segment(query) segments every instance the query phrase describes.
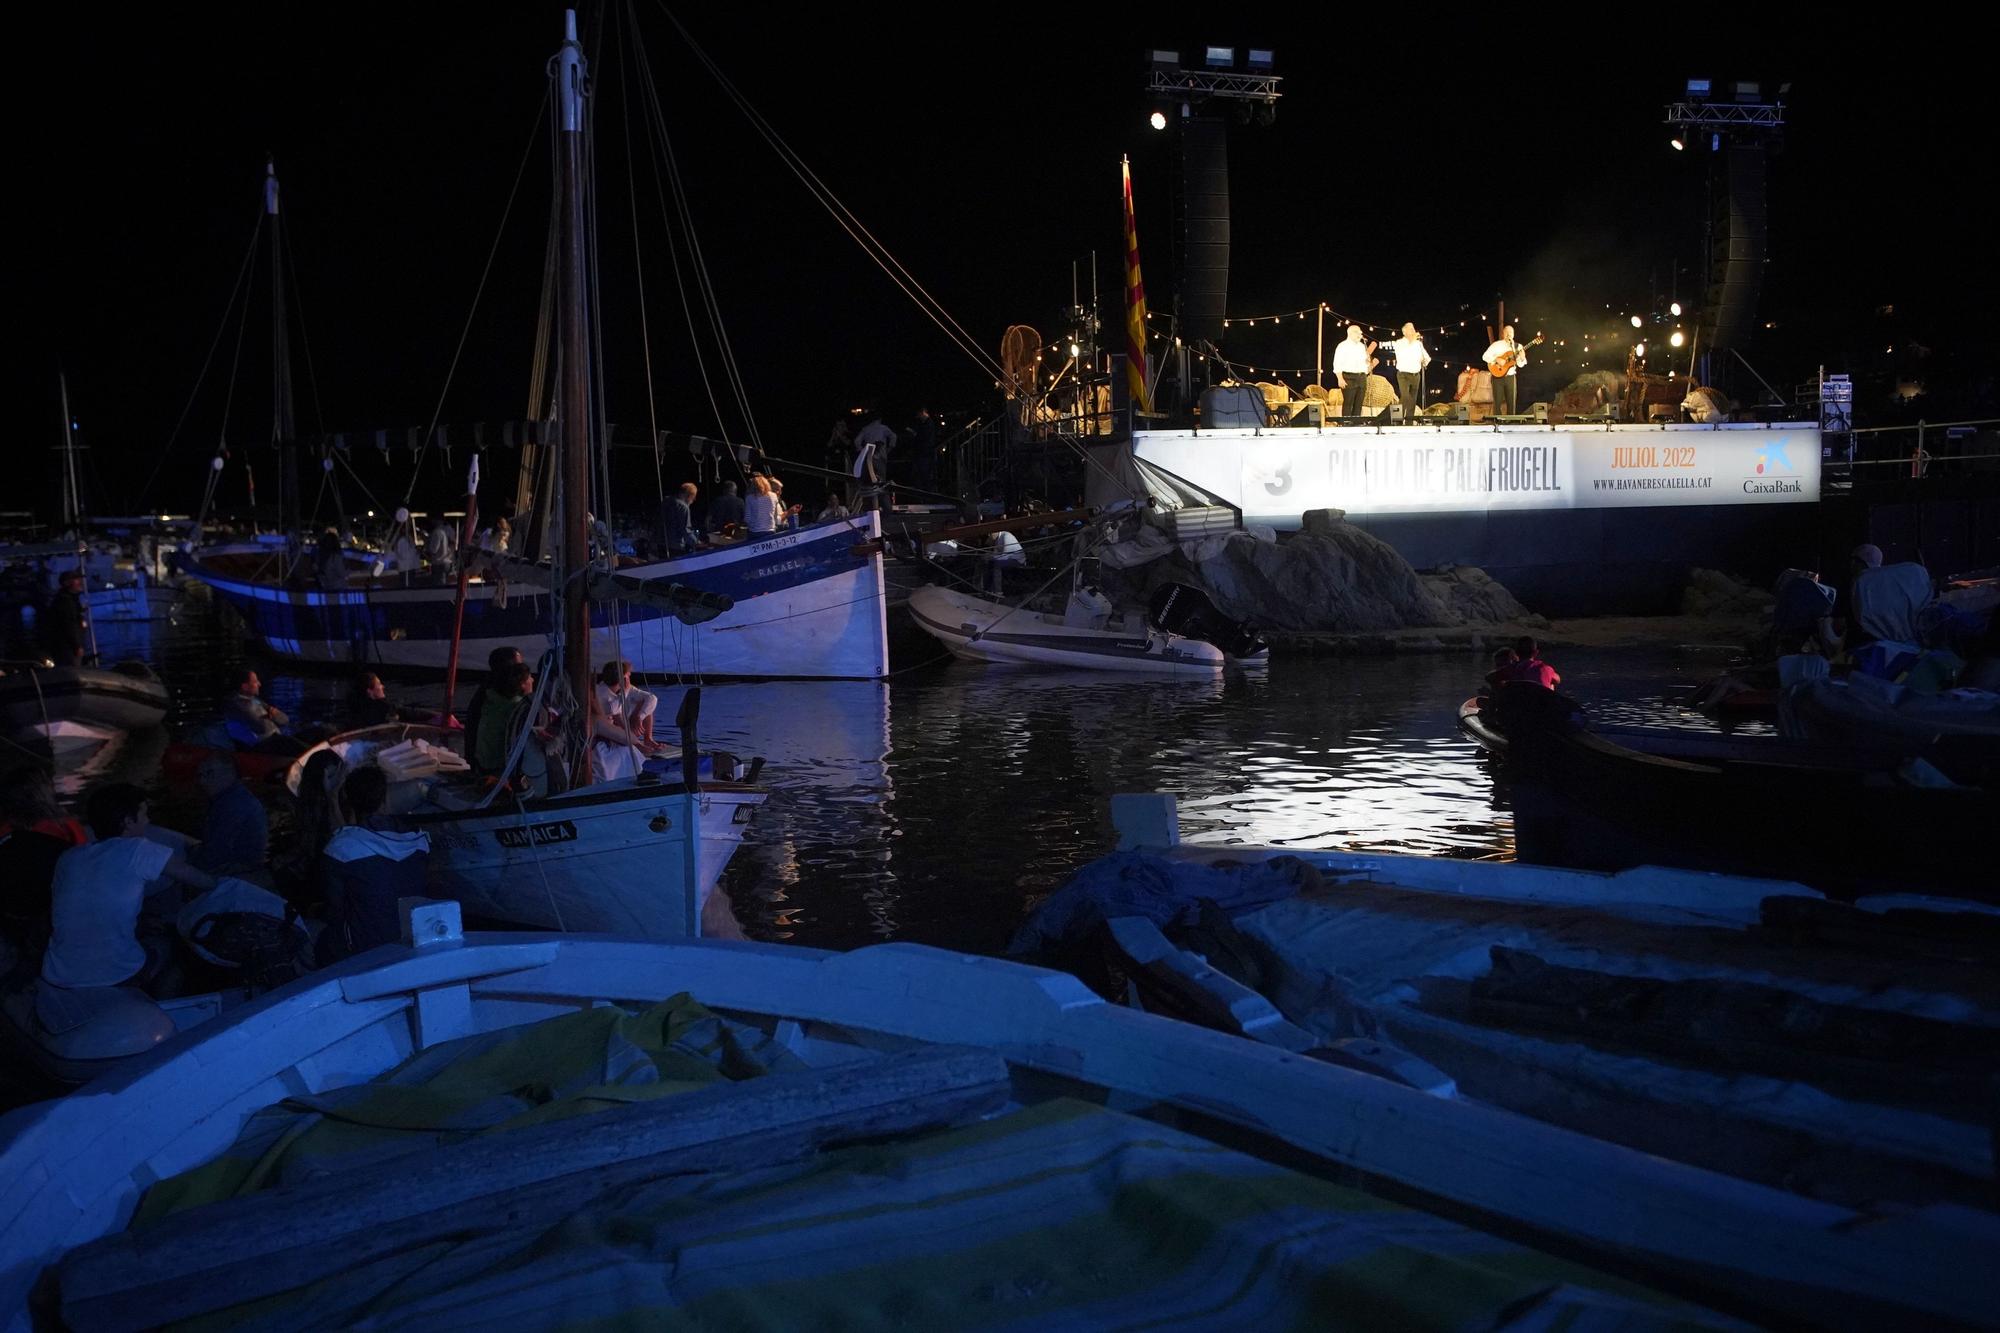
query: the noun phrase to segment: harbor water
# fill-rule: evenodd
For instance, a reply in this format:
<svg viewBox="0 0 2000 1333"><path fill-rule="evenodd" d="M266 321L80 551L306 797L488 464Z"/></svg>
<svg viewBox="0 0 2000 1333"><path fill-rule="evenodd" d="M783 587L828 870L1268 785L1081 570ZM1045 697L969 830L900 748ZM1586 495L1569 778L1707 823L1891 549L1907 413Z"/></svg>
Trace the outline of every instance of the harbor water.
<svg viewBox="0 0 2000 1333"><path fill-rule="evenodd" d="M1515 844L1506 791L1481 753L1456 730L1455 712L1487 665L1477 654L1287 659L1201 682L934 663L883 682L786 682L708 685L702 693L701 745L767 759L760 781L770 792L722 882L751 938L834 949L902 939L973 952L998 953L1035 902L1116 842L1108 807L1114 792L1161 791L1178 796L1183 838L1200 843L1346 848L1478 858L1511 858ZM200 596L183 596L170 620L99 628L104 654L151 660L175 694L169 729L210 721L245 650L222 615ZM1659 648L1551 652L1569 690L1605 722L1711 726L1663 697L1716 673L1722 648L1671 644ZM63 778L68 792L115 775L152 786L159 821L191 831L200 827L199 793L164 789L157 765L164 738L139 736ZM300 722L343 722L353 682L332 673L301 675L253 657L269 700ZM437 681L390 680L392 697L423 709L443 698ZM655 682L662 734L678 708L680 686ZM461 708L477 672L458 691Z"/></svg>

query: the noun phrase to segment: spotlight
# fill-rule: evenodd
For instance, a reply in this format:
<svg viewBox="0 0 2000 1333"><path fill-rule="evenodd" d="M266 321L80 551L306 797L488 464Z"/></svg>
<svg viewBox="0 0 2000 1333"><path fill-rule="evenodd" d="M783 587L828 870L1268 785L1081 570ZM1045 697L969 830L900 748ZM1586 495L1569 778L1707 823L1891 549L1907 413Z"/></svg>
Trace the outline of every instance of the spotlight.
<svg viewBox="0 0 2000 1333"><path fill-rule="evenodd" d="M1677 301L1670 304L1669 311L1670 315L1677 317L1681 316L1683 312L1682 307Z"/></svg>
<svg viewBox="0 0 2000 1333"><path fill-rule="evenodd" d="M1163 131L1168 123L1166 115L1162 111L1156 110L1151 113L1149 120L1150 125L1157 131Z"/></svg>
<svg viewBox="0 0 2000 1333"><path fill-rule="evenodd" d="M1685 151L1685 143L1679 136L1675 136L1670 141L1671 147L1676 151Z"/></svg>
<svg viewBox="0 0 2000 1333"><path fill-rule="evenodd" d="M1643 327L1643 320L1641 316L1634 314L1630 320L1631 326L1636 329Z"/></svg>
<svg viewBox="0 0 2000 1333"><path fill-rule="evenodd" d="M1670 336L1669 340L1671 347L1678 348L1684 345L1685 339L1683 332L1679 330L1675 330Z"/></svg>

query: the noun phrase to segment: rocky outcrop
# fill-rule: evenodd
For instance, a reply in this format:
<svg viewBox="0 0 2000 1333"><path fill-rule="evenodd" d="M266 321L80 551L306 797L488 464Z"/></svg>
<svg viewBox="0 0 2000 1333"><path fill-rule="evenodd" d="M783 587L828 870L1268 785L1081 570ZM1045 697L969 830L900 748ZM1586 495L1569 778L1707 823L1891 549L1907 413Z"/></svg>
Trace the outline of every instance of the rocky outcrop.
<svg viewBox="0 0 2000 1333"><path fill-rule="evenodd" d="M1530 611L1517 600L1505 586L1475 566L1446 566L1420 576L1433 595L1450 611L1456 624L1469 625L1496 624L1520 624L1539 628L1547 623L1545 618Z"/></svg>
<svg viewBox="0 0 2000 1333"><path fill-rule="evenodd" d="M1340 510L1307 512L1300 532L1278 542L1240 531L1186 546L1173 556L1128 569L1103 569L1105 588L1117 601L1142 603L1160 583L1180 582L1198 585L1224 614L1262 631L1317 632L1370 632L1524 619L1528 614L1503 587L1478 570L1463 568L1432 576L1420 576L1394 548L1346 521Z"/></svg>
<svg viewBox="0 0 2000 1333"><path fill-rule="evenodd" d="M1775 601L1771 593L1738 580L1720 571L1695 568L1690 571L1688 583L1683 593L1681 608L1683 614L1691 616L1729 616L1760 615L1768 612Z"/></svg>

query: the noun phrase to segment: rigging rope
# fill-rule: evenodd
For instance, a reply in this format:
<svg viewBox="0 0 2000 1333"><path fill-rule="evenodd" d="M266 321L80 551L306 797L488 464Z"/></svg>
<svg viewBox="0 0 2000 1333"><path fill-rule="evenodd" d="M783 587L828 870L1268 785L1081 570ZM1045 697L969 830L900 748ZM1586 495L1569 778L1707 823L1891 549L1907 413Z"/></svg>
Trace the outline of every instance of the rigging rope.
<svg viewBox="0 0 2000 1333"><path fill-rule="evenodd" d="M205 379L239 293L243 291L244 280L256 251L266 213L260 207L252 234L229 298L187 400L141 491L137 508L143 512L162 467L170 454Z"/></svg>
<svg viewBox="0 0 2000 1333"><path fill-rule="evenodd" d="M693 271L705 315L716 341L719 360L746 426L747 437L755 451L762 452L762 441L734 355L701 247L655 80L641 50L637 65L650 116L648 122L658 153L654 160L656 193L659 186L662 161L673 192L675 210L669 215L664 196L659 199L672 247L673 219L677 215L687 243L689 268ZM706 389L726 444L729 431L711 383L692 312L687 309L686 287L681 278L678 251L674 249L676 281L680 286L682 303Z"/></svg>
<svg viewBox="0 0 2000 1333"><path fill-rule="evenodd" d="M665 499L662 451L652 373L652 361L636 188L634 176L628 75L620 86L621 129L626 148L625 157L627 191L632 231L637 299L642 345L643 380L646 392L651 450L653 455L657 503L664 505ZM619 48L621 69L629 69L632 61L627 32L630 16L626 6L619 9Z"/></svg>
<svg viewBox="0 0 2000 1333"><path fill-rule="evenodd" d="M541 120L549 110L549 98L545 93L514 181L475 293L434 411L413 464L411 479L402 501L404 508L409 505L421 473L421 464L433 438L482 298L535 141L538 136Z"/></svg>

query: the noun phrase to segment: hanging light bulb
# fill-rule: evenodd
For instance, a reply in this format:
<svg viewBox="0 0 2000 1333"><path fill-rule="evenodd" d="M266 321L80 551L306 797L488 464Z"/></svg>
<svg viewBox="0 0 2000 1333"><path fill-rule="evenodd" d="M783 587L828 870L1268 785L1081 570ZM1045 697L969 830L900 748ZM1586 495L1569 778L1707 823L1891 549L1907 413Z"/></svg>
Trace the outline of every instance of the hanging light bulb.
<svg viewBox="0 0 2000 1333"><path fill-rule="evenodd" d="M1630 319L1631 326L1636 329L1643 327L1643 320L1641 316L1634 314Z"/></svg>
<svg viewBox="0 0 2000 1333"><path fill-rule="evenodd" d="M1670 315L1677 317L1681 316L1683 312L1681 305L1677 301L1670 304L1669 311Z"/></svg>
<svg viewBox="0 0 2000 1333"><path fill-rule="evenodd" d="M1671 347L1678 348L1684 345L1685 341L1685 337L1682 331L1676 329L1670 336L1669 340Z"/></svg>

